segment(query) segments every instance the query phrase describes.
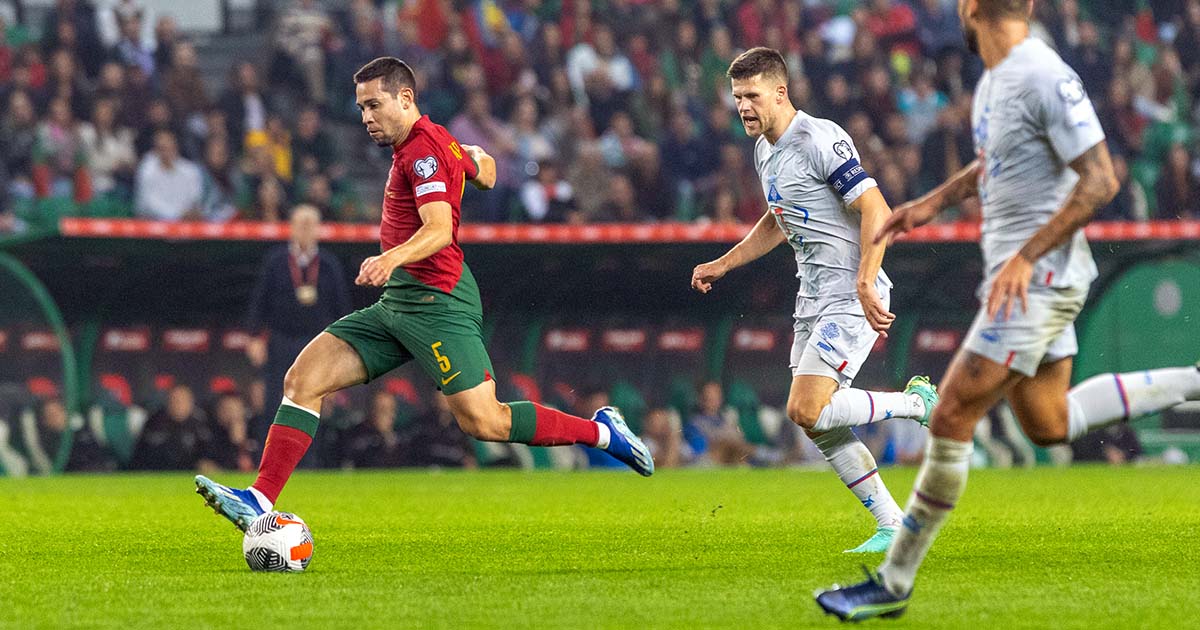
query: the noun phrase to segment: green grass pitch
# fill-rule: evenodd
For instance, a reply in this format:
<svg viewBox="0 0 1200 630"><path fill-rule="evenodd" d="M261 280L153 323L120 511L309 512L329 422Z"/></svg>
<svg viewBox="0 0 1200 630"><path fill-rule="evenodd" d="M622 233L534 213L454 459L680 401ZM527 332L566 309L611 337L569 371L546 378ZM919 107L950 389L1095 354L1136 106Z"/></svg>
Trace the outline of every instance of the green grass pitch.
<svg viewBox="0 0 1200 630"><path fill-rule="evenodd" d="M647 480L630 473L414 472L297 474L279 507L302 515L313 529L316 541L313 562L304 574L252 574L240 556L241 533L203 507L187 475L78 477L0 481L0 628L413 628L529 627L536 628L833 628L839 625L816 608L810 593L835 581L857 580L860 562L878 563L880 556L861 558L841 553L869 536L874 523L831 473L799 470L666 470ZM1200 623L1200 551L1200 486L1196 468L1080 468L1024 471L972 470L968 491L928 559L908 614L899 621L879 620L866 625L887 628L1177 628ZM894 495L906 498L915 470L886 470Z"/></svg>

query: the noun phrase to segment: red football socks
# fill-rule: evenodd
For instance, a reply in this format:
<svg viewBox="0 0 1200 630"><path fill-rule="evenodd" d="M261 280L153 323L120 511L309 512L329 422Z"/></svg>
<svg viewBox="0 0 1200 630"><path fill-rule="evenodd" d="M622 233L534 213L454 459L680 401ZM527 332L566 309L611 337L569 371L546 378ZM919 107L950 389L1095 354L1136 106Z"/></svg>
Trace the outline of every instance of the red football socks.
<svg viewBox="0 0 1200 630"><path fill-rule="evenodd" d="M270 426L257 478L252 485L271 501L275 503L285 484L313 441L312 436L302 430L282 424L277 423Z"/></svg>
<svg viewBox="0 0 1200 630"><path fill-rule="evenodd" d="M509 442L518 442L536 446L553 446L579 444L594 447L599 439L599 428L597 423L526 401L508 403L512 411L512 421Z"/></svg>

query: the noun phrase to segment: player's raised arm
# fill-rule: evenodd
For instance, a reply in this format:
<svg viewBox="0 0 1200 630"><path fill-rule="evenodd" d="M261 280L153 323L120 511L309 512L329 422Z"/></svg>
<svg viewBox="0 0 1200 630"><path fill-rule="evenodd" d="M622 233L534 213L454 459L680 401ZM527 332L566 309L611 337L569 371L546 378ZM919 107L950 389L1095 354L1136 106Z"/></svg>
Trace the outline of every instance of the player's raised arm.
<svg viewBox="0 0 1200 630"><path fill-rule="evenodd" d="M872 328L883 336L887 337L887 331L895 319L895 315L887 310L878 294L875 285L883 260L886 244L872 238L893 214L883 196L877 187L871 187L865 191L850 205L851 209L861 214L860 238L861 242L860 261L856 281L856 288L863 311Z"/></svg>
<svg viewBox="0 0 1200 630"><path fill-rule="evenodd" d="M873 236L872 241L878 243L886 240L890 243L898 236L930 221L947 208L952 207L964 200L977 195L981 163L977 158L933 190L918 199L904 203L894 209L891 215ZM864 244L868 233L863 232Z"/></svg>
<svg viewBox="0 0 1200 630"><path fill-rule="evenodd" d="M766 212L746 237L718 259L699 265L694 268L691 284L692 288L706 294L711 288L711 284L732 270L760 258L785 240L785 235L770 212Z"/></svg>
<svg viewBox="0 0 1200 630"><path fill-rule="evenodd" d="M492 189L495 185L497 177L496 164L494 158L484 151L481 147L474 145L462 145L462 150L470 156L477 166L477 174L473 177L469 178L470 183L478 189L483 190L487 190Z"/></svg>
<svg viewBox="0 0 1200 630"><path fill-rule="evenodd" d="M359 274L355 281L356 285L373 286L385 286L395 268L424 260L451 243L453 239L453 213L451 205L444 201L434 201L422 205L418 210L423 225L407 240L380 255L367 258L361 265Z"/></svg>

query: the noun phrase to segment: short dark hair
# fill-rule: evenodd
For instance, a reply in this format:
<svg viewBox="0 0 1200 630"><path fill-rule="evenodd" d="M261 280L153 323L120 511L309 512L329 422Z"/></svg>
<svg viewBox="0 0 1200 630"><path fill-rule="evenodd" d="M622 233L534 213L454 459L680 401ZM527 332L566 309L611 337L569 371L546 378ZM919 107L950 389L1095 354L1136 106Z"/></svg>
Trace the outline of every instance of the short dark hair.
<svg viewBox="0 0 1200 630"><path fill-rule="evenodd" d="M730 65L726 74L730 79L747 79L757 75L770 76L786 82L788 77L786 62L780 52L774 49L763 47L756 47L748 50L739 55Z"/></svg>
<svg viewBox="0 0 1200 630"><path fill-rule="evenodd" d="M1029 19L1029 0L978 0L979 17L990 20L1005 19Z"/></svg>
<svg viewBox="0 0 1200 630"><path fill-rule="evenodd" d="M387 93L396 94L402 89L407 87L415 92L416 84L414 72L406 62L394 57L380 57L369 62L361 68L354 74L353 79L356 84L365 83L378 78L382 78L382 87Z"/></svg>

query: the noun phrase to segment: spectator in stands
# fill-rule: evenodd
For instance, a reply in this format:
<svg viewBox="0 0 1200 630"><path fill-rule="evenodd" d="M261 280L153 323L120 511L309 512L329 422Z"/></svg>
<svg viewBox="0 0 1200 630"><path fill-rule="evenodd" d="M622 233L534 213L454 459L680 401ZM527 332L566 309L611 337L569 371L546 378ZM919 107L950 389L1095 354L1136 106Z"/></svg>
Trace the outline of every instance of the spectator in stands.
<svg viewBox="0 0 1200 630"><path fill-rule="evenodd" d="M378 390L372 395L370 411L367 419L354 428L343 438L342 463L344 467L363 468L379 468L398 467L404 465L406 456L404 446L395 428L397 406L395 397L385 390Z"/></svg>
<svg viewBox="0 0 1200 630"><path fill-rule="evenodd" d="M23 416L22 421L21 442L19 446L34 473L46 475L54 472L54 463L57 458L64 439L70 439L70 451L64 470L70 472L108 472L116 469L115 459L97 441L91 431L86 428L80 418L76 417L73 423L62 400L56 397L48 397L38 403L37 411Z"/></svg>
<svg viewBox="0 0 1200 630"><path fill-rule="evenodd" d="M944 0L919 0L919 2L913 2L916 19L917 36L925 56L931 58L940 57L944 51L961 47L962 37L960 21L955 10L955 3Z"/></svg>
<svg viewBox="0 0 1200 630"><path fill-rule="evenodd" d="M243 61L235 65L231 70L227 88L218 101L219 107L225 112L228 135L231 140L231 147L235 152L240 153L248 133L265 129L268 110L267 100L261 89L258 71L251 62Z"/></svg>
<svg viewBox="0 0 1200 630"><path fill-rule="evenodd" d="M724 405L723 392L720 383L710 381L702 384L699 393L698 408L688 419L684 427L684 437L691 449L709 462L721 465L737 465L749 463L755 451L754 447L747 442L740 428L735 410Z"/></svg>
<svg viewBox="0 0 1200 630"><path fill-rule="evenodd" d="M647 411L643 421L643 429L641 437L650 450L657 468L673 468L689 464L694 457L691 447L681 439L683 434L678 415L665 408L654 408Z"/></svg>
<svg viewBox="0 0 1200 630"><path fill-rule="evenodd" d="M582 41L570 50L567 59L567 73L575 93L576 103L587 104L591 116L598 128L607 128L612 114L628 107L628 98L639 82L636 72L628 58L616 48L616 40L611 28L604 24L596 24L592 30L591 43Z"/></svg>
<svg viewBox="0 0 1200 630"><path fill-rule="evenodd" d="M75 58L69 50L60 48L52 52L50 56L49 74L46 85L46 97L53 99L63 99L69 104L71 112L75 119L86 120L91 113L91 88L78 67Z"/></svg>
<svg viewBox="0 0 1200 630"><path fill-rule="evenodd" d="M635 223L643 221L645 217L638 206L636 192L629 176L623 173L617 173L608 179L608 191L596 215L588 218L589 222Z"/></svg>
<svg viewBox="0 0 1200 630"><path fill-rule="evenodd" d="M286 87L297 89L305 100L317 103L324 103L326 98L325 81L326 46L330 43L335 27L326 10L314 0L297 0L279 13L272 37L274 52L270 76Z"/></svg>
<svg viewBox="0 0 1200 630"><path fill-rule="evenodd" d="M251 204L245 208L241 214L242 218L248 220L271 222L277 222L282 220L288 200L287 193L283 184L278 178L271 176L260 180L257 186L256 193Z"/></svg>
<svg viewBox="0 0 1200 630"><path fill-rule="evenodd" d="M256 466L258 450L256 443L248 437L248 410L245 400L237 392L226 392L219 396L214 406L212 416L215 424L211 427L213 438L209 446L208 458L221 469L242 472L252 472Z"/></svg>
<svg viewBox="0 0 1200 630"><path fill-rule="evenodd" d="M700 196L697 190L701 180L713 171L719 159L718 148L712 138L712 134L702 133L693 120L691 114L681 107L671 113L669 124L659 145L659 152L663 157L663 182L675 194L675 204L681 214L687 216L695 213L689 210L698 204Z"/></svg>
<svg viewBox="0 0 1200 630"><path fill-rule="evenodd" d="M187 385L177 384L170 389L165 407L148 419L135 445L129 467L135 470L195 470L201 468L210 469L217 465L208 458L212 447L213 433L203 413L196 408L193 392Z"/></svg>
<svg viewBox="0 0 1200 630"><path fill-rule="evenodd" d="M520 191L520 198L526 220L535 223L562 223L568 221L576 212L574 192L571 184L562 178L558 164L554 159L540 161L536 166L537 174L535 178L524 183Z"/></svg>
<svg viewBox="0 0 1200 630"><path fill-rule="evenodd" d="M183 41L175 44L170 58L172 62L162 71L162 91L173 112L190 126L198 123L211 104L206 86L200 71L198 57L194 46L191 42Z"/></svg>
<svg viewBox="0 0 1200 630"><path fill-rule="evenodd" d="M137 157L134 147L134 136L132 130L117 124L117 103L110 99L101 99L96 101L91 121L82 123L79 132L91 177L93 191L98 196L106 196L127 202L132 198L132 188L134 172L137 166Z"/></svg>
<svg viewBox="0 0 1200 630"><path fill-rule="evenodd" d="M423 414L419 415L403 429L402 440L404 447L402 461L405 466L430 467L461 468L473 469L477 467L471 438L459 428L444 395L438 393L433 396L435 403L434 408Z"/></svg>
<svg viewBox="0 0 1200 630"><path fill-rule="evenodd" d="M1191 219L1200 218L1200 184L1192 166L1192 161L1186 148L1180 144L1174 144L1170 148L1156 184L1157 202L1156 219Z"/></svg>
<svg viewBox="0 0 1200 630"><path fill-rule="evenodd" d="M329 178L322 173L316 173L307 177L303 185L303 194L302 203L315 207L319 212L323 220L337 221L342 220L354 220L352 216L348 217L340 214L334 206L333 190Z"/></svg>
<svg viewBox="0 0 1200 630"><path fill-rule="evenodd" d="M303 174L324 173L336 179L344 175L345 167L338 162L335 143L328 133L323 130L320 112L317 107L310 105L301 109L297 121L296 131L291 137L291 155L298 167L298 171Z"/></svg>
<svg viewBox="0 0 1200 630"><path fill-rule="evenodd" d="M113 54L124 66L136 66L147 76L154 76L156 69L155 59L152 45L143 38L142 31L142 14L140 8L118 14L118 20L120 36L114 48Z"/></svg>
<svg viewBox="0 0 1200 630"><path fill-rule="evenodd" d="M7 108L0 131L0 149L4 158L4 166L9 176L9 192L13 197L29 199L34 198L34 188L32 179L33 157L38 137L38 124L32 99L26 92L16 91L11 93L8 99Z"/></svg>
<svg viewBox="0 0 1200 630"><path fill-rule="evenodd" d="M318 209L301 204L291 212L289 243L271 250L267 255L260 270L258 281L252 293L247 318L247 328L259 336L248 346L248 355L254 365L262 370L267 389L266 398L269 403L283 399L283 378L288 368L307 342L336 319L348 313L352 309L344 268L336 257L319 246L320 215ZM268 423L251 427L251 437L257 440L265 439ZM263 421L269 422L272 418L264 417Z"/></svg>
<svg viewBox="0 0 1200 630"><path fill-rule="evenodd" d="M159 130L154 137L155 148L143 159L138 167L135 186L135 212L138 216L152 219L173 221L203 218L201 207L203 191L203 174L196 164L180 156L175 135L167 130Z"/></svg>
<svg viewBox="0 0 1200 630"><path fill-rule="evenodd" d="M177 48L182 45L192 47L191 43L184 40L175 18L170 15L162 15L153 21L153 42L155 63L160 72L165 72L174 68L179 62ZM194 57L195 55L194 48L190 53ZM146 21L150 21L149 15Z"/></svg>
<svg viewBox="0 0 1200 630"><path fill-rule="evenodd" d="M934 88L932 77L929 73L922 71L914 72L911 87L902 90L899 97L899 110L904 116L907 124L908 140L919 145L936 125L938 114L949 105L948 98Z"/></svg>
<svg viewBox="0 0 1200 630"><path fill-rule="evenodd" d="M497 165L497 186L486 195L477 196L482 221L504 221L507 217L507 198L514 186L523 179L515 157L516 147L511 128L491 113L486 91L476 90L469 94L464 109L448 124L448 130L460 143L482 146L494 157Z"/></svg>
<svg viewBox="0 0 1200 630"><path fill-rule="evenodd" d="M135 148L138 154L144 157L149 152L155 149L157 134L161 131L169 131L177 141L177 152L182 153L178 146L178 140L181 135L179 126L168 101L161 97L153 97L146 106L144 120L140 123L135 140Z"/></svg>
<svg viewBox="0 0 1200 630"><path fill-rule="evenodd" d="M241 184L241 172L230 162L229 147L224 138L216 137L209 140L204 150L203 179L201 201L201 213L206 220L222 222L236 218L238 211L235 202L236 196Z"/></svg>
<svg viewBox="0 0 1200 630"><path fill-rule="evenodd" d="M90 195L79 187L91 188L86 171L86 155L77 124L67 99L59 97L51 100L48 118L39 126L35 156L34 182L38 197L70 198L75 197L85 200Z"/></svg>

